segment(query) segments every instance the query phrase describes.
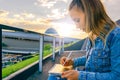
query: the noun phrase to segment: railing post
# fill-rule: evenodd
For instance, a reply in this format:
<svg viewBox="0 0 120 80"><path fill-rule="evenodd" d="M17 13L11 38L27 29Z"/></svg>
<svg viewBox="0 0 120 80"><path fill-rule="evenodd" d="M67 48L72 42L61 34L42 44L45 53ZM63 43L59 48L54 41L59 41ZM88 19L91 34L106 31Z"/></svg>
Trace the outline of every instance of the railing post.
<svg viewBox="0 0 120 80"><path fill-rule="evenodd" d="M64 38L62 38L62 51L64 54Z"/></svg>
<svg viewBox="0 0 120 80"><path fill-rule="evenodd" d="M59 52L59 56L61 53L61 38L59 38L59 48L60 46Z"/></svg>
<svg viewBox="0 0 120 80"><path fill-rule="evenodd" d="M55 37L53 37L53 53L52 51L53 58L53 62L55 59Z"/></svg>
<svg viewBox="0 0 120 80"><path fill-rule="evenodd" d="M40 35L40 42L39 46L40 44L39 51L39 72L42 72L42 66L43 54L43 47L44 49L43 40L44 42L43 37L44 39L43 35Z"/></svg>
<svg viewBox="0 0 120 80"><path fill-rule="evenodd" d="M1 52L0 56L1 62L2 60L2 26L0 24L0 54Z"/></svg>

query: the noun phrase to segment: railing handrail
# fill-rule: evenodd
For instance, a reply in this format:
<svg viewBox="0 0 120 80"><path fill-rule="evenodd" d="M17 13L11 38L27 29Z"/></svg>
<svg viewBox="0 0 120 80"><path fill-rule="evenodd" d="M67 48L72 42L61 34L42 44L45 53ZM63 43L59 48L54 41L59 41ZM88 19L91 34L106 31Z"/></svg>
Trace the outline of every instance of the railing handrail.
<svg viewBox="0 0 120 80"><path fill-rule="evenodd" d="M54 35L41 33L37 32L24 29L15 27L10 26L6 25L0 24L0 26L2 29L11 30L24 32L32 33L41 35L53 37L62 37L60 36Z"/></svg>

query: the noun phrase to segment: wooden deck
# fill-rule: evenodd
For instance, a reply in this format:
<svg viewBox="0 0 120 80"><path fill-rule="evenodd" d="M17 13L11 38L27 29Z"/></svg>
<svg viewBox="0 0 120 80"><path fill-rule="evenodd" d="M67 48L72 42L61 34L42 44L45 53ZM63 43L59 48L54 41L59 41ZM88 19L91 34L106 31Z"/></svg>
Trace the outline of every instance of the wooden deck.
<svg viewBox="0 0 120 80"><path fill-rule="evenodd" d="M48 59L43 62L43 72L39 73L41 72L37 71L30 76L27 80L47 80L48 76L48 72L50 68L51 70L51 68L55 63L59 63L60 58L63 56L67 56L70 51L66 51L63 53L60 54L62 55L56 55L55 61L52 61L52 57ZM71 58L79 57L85 55L85 51L72 51ZM83 68L82 66L81 68Z"/></svg>

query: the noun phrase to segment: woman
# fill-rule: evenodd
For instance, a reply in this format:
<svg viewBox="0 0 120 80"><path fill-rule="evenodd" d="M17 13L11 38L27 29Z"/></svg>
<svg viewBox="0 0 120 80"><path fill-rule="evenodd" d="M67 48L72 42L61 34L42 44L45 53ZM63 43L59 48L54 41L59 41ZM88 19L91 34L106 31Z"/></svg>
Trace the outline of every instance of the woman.
<svg viewBox="0 0 120 80"><path fill-rule="evenodd" d="M101 80L120 80L120 29L110 18L106 13L104 8L100 0L73 0L70 5L69 8L69 12L71 17L75 23L77 27L81 29L89 34L89 39L87 43L86 49L87 51L86 56L81 57L73 59L67 59L66 57L62 57L60 61L61 64L64 64L65 60L66 62L65 66L73 65L74 67L83 65L85 66L85 70L83 71L71 70L63 72L61 77L63 77L59 79L62 80ZM57 80L58 77L53 75L50 75L48 79L49 80Z"/></svg>

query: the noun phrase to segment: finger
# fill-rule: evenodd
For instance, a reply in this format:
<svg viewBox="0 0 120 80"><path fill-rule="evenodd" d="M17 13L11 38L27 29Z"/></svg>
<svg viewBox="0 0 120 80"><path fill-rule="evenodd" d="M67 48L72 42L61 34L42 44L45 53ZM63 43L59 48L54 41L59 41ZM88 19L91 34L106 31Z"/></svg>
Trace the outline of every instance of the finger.
<svg viewBox="0 0 120 80"><path fill-rule="evenodd" d="M69 66L71 63L71 59L66 59L66 62L64 66Z"/></svg>
<svg viewBox="0 0 120 80"><path fill-rule="evenodd" d="M65 59L61 61L63 65L65 62L66 64L66 59Z"/></svg>
<svg viewBox="0 0 120 80"><path fill-rule="evenodd" d="M67 57L63 57L60 59L60 63L63 64L65 62L66 58Z"/></svg>
<svg viewBox="0 0 120 80"><path fill-rule="evenodd" d="M67 62L69 63L71 60L71 58L67 58L66 61Z"/></svg>
<svg viewBox="0 0 120 80"><path fill-rule="evenodd" d="M64 60L61 60L60 63L63 64L64 62Z"/></svg>
<svg viewBox="0 0 120 80"><path fill-rule="evenodd" d="M65 75L71 72L71 70L67 70L69 71L65 71L61 74L64 75Z"/></svg>
<svg viewBox="0 0 120 80"><path fill-rule="evenodd" d="M65 61L66 59L66 57L62 57L62 60Z"/></svg>
<svg viewBox="0 0 120 80"><path fill-rule="evenodd" d="M64 75L62 75L62 78L67 78L71 77L71 72L68 72L64 73Z"/></svg>

